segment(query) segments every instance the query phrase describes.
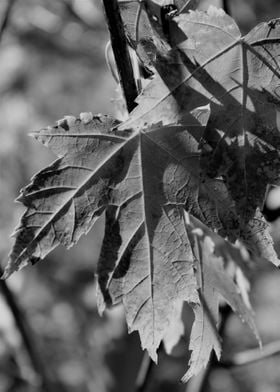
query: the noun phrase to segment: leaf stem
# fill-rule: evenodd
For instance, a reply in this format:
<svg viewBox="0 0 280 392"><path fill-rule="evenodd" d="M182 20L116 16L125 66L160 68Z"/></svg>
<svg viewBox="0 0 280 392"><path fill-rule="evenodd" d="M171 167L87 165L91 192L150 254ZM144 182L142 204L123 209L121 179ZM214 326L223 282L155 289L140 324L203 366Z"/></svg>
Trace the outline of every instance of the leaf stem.
<svg viewBox="0 0 280 392"><path fill-rule="evenodd" d="M243 366L252 364L258 362L267 358L271 356L280 354L280 341L276 341L266 344L261 350L259 347L252 349L247 350L233 355L232 358L223 360L217 365L225 368L229 368L239 366Z"/></svg>
<svg viewBox="0 0 280 392"><path fill-rule="evenodd" d="M82 17L75 9L73 6L72 2L69 0L62 0L63 3L65 7L66 12L78 22L82 25L84 26L84 28L90 29L94 30L93 25L87 22L87 20Z"/></svg>
<svg viewBox="0 0 280 392"><path fill-rule="evenodd" d="M222 6L225 12L229 15L231 15L231 13L229 4L228 0L222 0Z"/></svg>
<svg viewBox="0 0 280 392"><path fill-rule="evenodd" d="M131 59L129 53L122 21L119 8L118 1L116 0L103 0L103 3L106 17L111 39L112 47L119 76L120 82L127 107L129 113L136 107L135 100L138 94Z"/></svg>

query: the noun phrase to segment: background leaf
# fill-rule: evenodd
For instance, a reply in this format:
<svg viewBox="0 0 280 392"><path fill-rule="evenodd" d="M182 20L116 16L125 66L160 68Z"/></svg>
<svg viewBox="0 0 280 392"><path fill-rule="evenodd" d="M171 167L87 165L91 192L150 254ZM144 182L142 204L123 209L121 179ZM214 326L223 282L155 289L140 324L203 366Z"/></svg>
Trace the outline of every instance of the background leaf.
<svg viewBox="0 0 280 392"><path fill-rule="evenodd" d="M193 256L182 218L183 207L187 198L194 199L199 176L200 139L209 116L209 107L195 109L185 120L185 125L154 125L145 129L130 131L120 131L114 128L117 124L113 118L82 113L79 118L68 117L58 122L57 126L48 128L33 134L36 138L55 152L60 158L35 176L31 184L22 191L20 199L27 208L16 231L16 241L5 273L5 277L30 262L37 261L45 256L60 243L68 247L75 243L83 233L87 233L101 213L106 210L106 221L105 234L97 273L101 293L106 304L123 302L130 331L139 330L143 348L147 348L152 358L156 361L156 351L172 320L178 317L179 310L173 306L179 301L198 302L196 283L193 271Z"/></svg>
<svg viewBox="0 0 280 392"><path fill-rule="evenodd" d="M33 263L43 258L60 243L68 247L72 246L79 239L82 234L87 233L103 210L107 202L105 191L108 187L108 176L114 169L114 164L109 168L105 161L110 160L110 154L114 162L116 152L124 139L109 133L116 121L109 117L103 116L81 115L81 118L67 117L59 122L55 127L45 129L32 135L55 152L60 158L33 177L32 183L22 190L19 199L27 208L14 234L16 239L13 249L10 255L10 261L5 270L5 277L31 262ZM96 154L92 153L97 150Z"/></svg>

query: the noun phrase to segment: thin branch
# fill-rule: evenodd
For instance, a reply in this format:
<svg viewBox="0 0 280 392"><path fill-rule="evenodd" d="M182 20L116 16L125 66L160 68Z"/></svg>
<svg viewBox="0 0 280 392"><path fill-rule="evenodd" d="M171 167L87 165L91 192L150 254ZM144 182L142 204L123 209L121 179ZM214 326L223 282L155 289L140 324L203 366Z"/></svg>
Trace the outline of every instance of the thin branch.
<svg viewBox="0 0 280 392"><path fill-rule="evenodd" d="M210 309L201 290L201 289L198 290L199 298L200 302L206 315L210 324L214 334L219 342L221 342L221 336L217 328L216 322Z"/></svg>
<svg viewBox="0 0 280 392"><path fill-rule="evenodd" d="M156 364L151 358L148 353L148 352L145 351L140 366L139 371L137 375L135 386L135 392L143 392L147 389L150 378L153 370L156 365ZM164 350L164 346L162 342L161 343L158 349L158 354Z"/></svg>
<svg viewBox="0 0 280 392"><path fill-rule="evenodd" d="M258 348L251 349L235 354L229 359L222 360L218 365L219 366L226 368L249 365L263 360L275 355L280 355L280 341L276 341L266 344L262 349Z"/></svg>
<svg viewBox="0 0 280 392"><path fill-rule="evenodd" d="M95 66L103 66L101 52L99 56L100 47L98 46L91 48L85 44L75 45L66 39L57 36L57 34L51 32L47 33L42 30L34 24L32 27L23 29L13 25L14 34L17 38L20 44L35 48L40 52L53 54L62 58L71 60L73 62L84 62L90 65L95 64Z"/></svg>
<svg viewBox="0 0 280 392"><path fill-rule="evenodd" d="M190 379L186 385L186 387L185 391L188 392L201 392L203 391L207 381L210 373L209 368L210 367L209 365L198 374ZM212 362L213 358L213 354L212 353L209 362Z"/></svg>
<svg viewBox="0 0 280 392"><path fill-rule="evenodd" d="M3 295L12 313L17 327L22 339L26 352L29 356L30 362L41 386L42 386L42 391L47 392L53 392L57 389L54 389L55 386L53 382L51 382L47 371L44 363L41 357L40 350L37 345L34 341L34 332L28 322L14 295L4 280L0 280L0 288ZM3 270L0 270L0 274L2 274Z"/></svg>
<svg viewBox="0 0 280 392"><path fill-rule="evenodd" d="M137 377L136 381L135 392L144 392L147 386L154 364L149 355L148 352L144 352L143 358L140 367Z"/></svg>
<svg viewBox="0 0 280 392"><path fill-rule="evenodd" d="M0 27L0 41L2 40L4 33L9 23L10 16L14 5L15 5L16 1L17 0L7 0L7 3L6 8L4 12L4 16L3 16Z"/></svg>
<svg viewBox="0 0 280 392"><path fill-rule="evenodd" d="M209 359L208 366L204 369L196 376L191 379L187 384L186 389L187 392L200 392L207 391L208 380L213 367L216 362L216 358L212 350L212 352ZM201 287L198 291L200 303L204 311L214 333L216 337L219 342L222 340L221 337L223 335L227 319L230 313L228 310L225 314L221 310L225 308L221 308L220 315L221 320L219 330L217 330L217 323L211 311L205 298ZM202 263L203 255L202 254L201 244L197 235L194 236L195 245L193 249L196 259ZM202 274L202 264L201 265L198 274ZM186 227L189 223L186 220ZM200 281L203 282L202 276Z"/></svg>
<svg viewBox="0 0 280 392"><path fill-rule="evenodd" d="M258 348L251 349L235 354L229 359L225 359L219 362L214 358L212 358L208 367L196 377L192 383L188 384L187 391L190 392L200 392L207 391L207 383L210 372L214 367L220 367L228 369L234 367L247 366L266 359L272 356L280 354L280 341L277 341L266 344L262 349ZM223 328L225 327L228 316L226 316L226 320L222 323L224 324Z"/></svg>
<svg viewBox="0 0 280 392"><path fill-rule="evenodd" d="M120 82L126 102L128 112L131 112L136 106L135 100L138 94L137 87L135 81L132 64L129 53L122 21L118 4L118 0L103 0L103 3L106 17L111 39L112 47L119 76Z"/></svg>

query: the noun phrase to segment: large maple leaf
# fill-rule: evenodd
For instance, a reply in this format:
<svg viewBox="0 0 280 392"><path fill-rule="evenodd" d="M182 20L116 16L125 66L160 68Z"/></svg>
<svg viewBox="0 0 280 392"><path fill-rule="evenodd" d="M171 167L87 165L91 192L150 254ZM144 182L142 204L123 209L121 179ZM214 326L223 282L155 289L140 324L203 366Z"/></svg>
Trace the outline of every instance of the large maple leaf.
<svg viewBox="0 0 280 392"><path fill-rule="evenodd" d="M176 0L168 6L166 6L166 2L159 0L148 0L144 1L134 0L119 0L119 5L124 25L124 27L128 41L137 54L142 64L152 71L154 70L153 65L156 61L157 51L160 51L161 54L165 54L172 48L168 42L169 24L168 10L172 13L172 9L177 10L176 12L184 13L196 7L198 2L197 0Z"/></svg>
<svg viewBox="0 0 280 392"><path fill-rule="evenodd" d="M32 135L58 155L59 159L34 177L31 184L22 190L19 199L27 208L16 231L16 241L5 273L6 277L29 262L35 262L43 258L60 243L68 247L74 244L82 234L87 233L101 213L106 209L106 228L98 271L99 285L106 302L115 303L122 300L124 304L129 328L139 330L143 347L148 348L152 357L156 359L156 350L176 312L174 304L179 301L198 302L193 266L193 256L182 218L182 212L186 199L195 198L198 186L200 149L199 143L209 116L209 107L203 107L192 112L185 120L185 125L156 125L139 130L125 132L111 129L117 124L112 118L101 116L83 115L77 119L71 117L58 122L58 126L46 128Z"/></svg>
<svg viewBox="0 0 280 392"><path fill-rule="evenodd" d="M202 196L199 205L186 206L193 215L232 240L241 239L251 251L266 258L279 265L267 225L261 213L267 186L269 184L280 184L280 134L279 130L280 90L280 20L260 24L243 38L233 19L220 10L210 6L208 13L196 11L174 18L171 36L174 50L167 56L158 51L155 63L157 74L138 99L138 105L128 120L121 128L140 127L153 121L154 116L161 112L162 121L172 120L172 115L177 119L193 108L211 103L211 116L204 137L205 142L201 164L201 173L200 194L208 195L208 201Z"/></svg>

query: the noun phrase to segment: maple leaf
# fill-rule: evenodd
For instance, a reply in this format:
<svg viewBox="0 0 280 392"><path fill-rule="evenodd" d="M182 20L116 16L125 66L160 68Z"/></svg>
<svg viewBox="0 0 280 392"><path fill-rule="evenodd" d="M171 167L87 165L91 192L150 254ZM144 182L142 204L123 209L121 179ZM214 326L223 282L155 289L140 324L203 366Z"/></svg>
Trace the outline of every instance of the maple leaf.
<svg viewBox="0 0 280 392"><path fill-rule="evenodd" d="M200 140L209 116L209 107L195 109L185 120L184 124L163 126L159 123L141 130L121 131L113 129L118 123L111 117L83 114L78 118L69 117L58 122L57 126L46 128L32 135L58 155L59 159L33 177L31 184L22 190L19 199L27 208L16 231L16 241L5 273L5 277L30 262L35 262L43 258L60 243L70 248L82 234L87 233L101 213L106 210L106 223L104 240L97 272L100 289L106 303L116 303L122 300L125 308L129 330L139 330L143 348L147 348L151 356L156 360L156 351L172 320L176 318L179 311L175 305L178 301L197 302L196 282L193 270L193 256L182 218L182 213L186 198L195 198L199 177Z"/></svg>
<svg viewBox="0 0 280 392"><path fill-rule="evenodd" d="M158 51L155 66L157 74L137 99L138 105L131 114L130 119L120 128L140 127L153 121L153 117L161 113L163 123L174 116L177 120L187 112L199 106L211 104L211 116L204 135L204 145L201 162L201 180L199 192L200 201L199 205L187 205L187 210L207 225L232 241L240 239L252 253L265 258L277 265L280 263L274 249L268 226L261 213L267 185L280 183L280 134L279 130L280 86L280 19L258 25L243 38L233 19L225 14L223 10L210 7L207 13L193 10L172 20L177 26L170 38L174 50L164 57Z"/></svg>
<svg viewBox="0 0 280 392"><path fill-rule="evenodd" d="M143 65L151 72L154 71L153 66L156 56L157 49L163 53L168 52L171 48L167 41L162 30L161 17L161 4L150 0L144 2L136 0L118 0L124 27L129 44L136 52Z"/></svg>
<svg viewBox="0 0 280 392"><path fill-rule="evenodd" d="M218 334L217 327L219 320L219 304L221 295L231 307L239 316L243 322L246 322L253 332L261 345L260 340L251 309L247 301L244 301L244 297L230 276L225 272L224 265L224 255L232 253L236 256L238 249L223 239L214 234L214 241L206 226L204 231L204 227L194 218L185 213L185 220L190 239L193 238L195 244L193 247L196 260L196 273L200 297L200 303L193 305L195 317L191 332L189 348L192 352L188 370L182 379L183 382L187 382L191 377L199 373L208 363L212 350L214 350L218 360L220 359L221 351L221 340ZM242 259L242 252L239 253Z"/></svg>

